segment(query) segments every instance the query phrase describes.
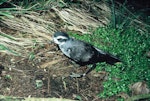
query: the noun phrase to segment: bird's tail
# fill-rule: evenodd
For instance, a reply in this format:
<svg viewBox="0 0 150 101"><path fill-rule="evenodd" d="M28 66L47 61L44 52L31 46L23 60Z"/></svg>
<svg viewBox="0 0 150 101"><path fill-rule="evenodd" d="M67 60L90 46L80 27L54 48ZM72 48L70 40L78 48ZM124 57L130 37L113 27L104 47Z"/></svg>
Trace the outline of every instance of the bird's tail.
<svg viewBox="0 0 150 101"><path fill-rule="evenodd" d="M105 57L107 57L105 59L106 63L111 64L109 65L113 65L118 62L121 62L121 60L115 56L111 55L112 54L107 53Z"/></svg>
<svg viewBox="0 0 150 101"><path fill-rule="evenodd" d="M101 50L97 48L94 48L99 52L99 56L101 60L102 58L102 61L107 63L111 65L113 65L118 62L121 62L121 60L115 56Z"/></svg>

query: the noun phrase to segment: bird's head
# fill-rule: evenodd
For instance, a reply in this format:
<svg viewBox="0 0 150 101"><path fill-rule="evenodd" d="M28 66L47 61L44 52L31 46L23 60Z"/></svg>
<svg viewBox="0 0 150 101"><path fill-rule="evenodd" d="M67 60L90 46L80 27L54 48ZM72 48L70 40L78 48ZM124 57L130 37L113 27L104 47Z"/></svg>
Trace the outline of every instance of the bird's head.
<svg viewBox="0 0 150 101"><path fill-rule="evenodd" d="M59 44L57 45L62 45L63 44L68 40L70 39L68 35L69 34L67 34L63 32L55 32L53 36L53 39L54 43Z"/></svg>

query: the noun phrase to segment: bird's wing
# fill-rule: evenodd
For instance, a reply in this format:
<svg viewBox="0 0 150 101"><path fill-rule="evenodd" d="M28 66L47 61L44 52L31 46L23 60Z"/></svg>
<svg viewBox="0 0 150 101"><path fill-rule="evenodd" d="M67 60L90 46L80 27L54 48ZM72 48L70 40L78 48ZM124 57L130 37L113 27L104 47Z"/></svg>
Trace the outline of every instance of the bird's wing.
<svg viewBox="0 0 150 101"><path fill-rule="evenodd" d="M109 53L105 52L104 52L101 50L97 48L95 48L99 53L99 58L101 58L101 61L105 62L112 65L116 63L117 62L121 62L121 60L115 56Z"/></svg>
<svg viewBox="0 0 150 101"><path fill-rule="evenodd" d="M85 62L89 61L89 60L94 54L94 50L95 50L93 46L87 43L85 43L81 41L77 41L77 42L72 44L72 47L70 47L70 56L74 61L79 62Z"/></svg>
<svg viewBox="0 0 150 101"><path fill-rule="evenodd" d="M103 55L107 54L107 53L95 47L94 48L101 54L105 54Z"/></svg>

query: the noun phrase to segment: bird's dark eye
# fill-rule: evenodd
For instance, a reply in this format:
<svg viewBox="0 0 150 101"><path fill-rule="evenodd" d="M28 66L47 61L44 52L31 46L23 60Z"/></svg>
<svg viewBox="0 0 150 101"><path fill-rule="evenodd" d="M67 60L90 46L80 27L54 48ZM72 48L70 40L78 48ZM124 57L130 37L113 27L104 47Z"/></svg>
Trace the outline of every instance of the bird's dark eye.
<svg viewBox="0 0 150 101"><path fill-rule="evenodd" d="M67 40L65 39L60 38L56 40L60 41L58 42L65 42Z"/></svg>
<svg viewBox="0 0 150 101"><path fill-rule="evenodd" d="M59 41L61 41L61 39L56 39Z"/></svg>

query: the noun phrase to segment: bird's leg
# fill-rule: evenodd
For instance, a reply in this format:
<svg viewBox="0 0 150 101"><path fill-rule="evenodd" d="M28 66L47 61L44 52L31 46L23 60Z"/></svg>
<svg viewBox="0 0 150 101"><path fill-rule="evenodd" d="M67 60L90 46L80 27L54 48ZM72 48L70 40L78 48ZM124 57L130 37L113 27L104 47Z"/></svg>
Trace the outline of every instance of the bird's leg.
<svg viewBox="0 0 150 101"><path fill-rule="evenodd" d="M92 67L91 67L83 74L82 75L84 76L91 72L92 70L96 68L96 64L93 64Z"/></svg>
<svg viewBox="0 0 150 101"><path fill-rule="evenodd" d="M89 68L85 73L81 74L71 73L73 74L69 76L72 77L80 78L85 76L89 73L94 69L96 68L96 64L93 64L92 67Z"/></svg>

